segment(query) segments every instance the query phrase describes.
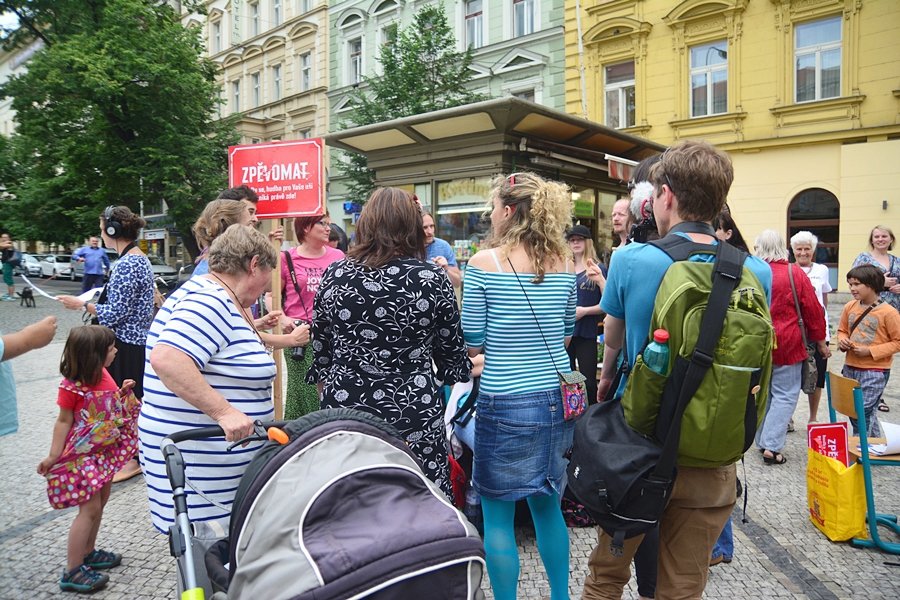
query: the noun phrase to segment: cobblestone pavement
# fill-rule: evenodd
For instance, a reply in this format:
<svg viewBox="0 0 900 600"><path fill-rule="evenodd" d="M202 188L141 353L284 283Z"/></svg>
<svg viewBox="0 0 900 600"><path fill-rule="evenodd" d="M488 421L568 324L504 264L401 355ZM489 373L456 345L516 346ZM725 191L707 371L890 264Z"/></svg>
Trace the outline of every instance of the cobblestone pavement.
<svg viewBox="0 0 900 600"><path fill-rule="evenodd" d="M734 514L736 554L732 563L711 568L705 597L712 599L772 598L896 600L900 595L900 567L884 563L900 563L900 557L828 542L808 521L805 494L805 426L808 414L804 399L795 413L797 432L788 435L786 466L764 466L756 451L747 454L746 473L738 472L749 488L748 523L742 523L738 509ZM61 318L57 339L47 347L13 361L18 389L20 432L0 438L0 462L3 466L0 490L0 598L55 598L61 596L57 584L65 559L66 536L76 510L52 510L46 500L44 480L34 472L37 464L47 453L56 414L55 395L59 380L58 363L68 328L81 323L79 314L53 305L50 300L38 298L38 310L21 308L17 303L0 303L0 329L8 332L51 312ZM100 532L98 546L124 553L123 565L112 571L109 587L93 596L98 599L161 599L174 597L175 570L165 538L151 529L143 481L139 478L114 486ZM523 527L518 533L522 562L520 598L546 598L550 595L532 531ZM591 529L571 529L571 597L579 598L587 560L595 541L595 531ZM874 477L878 501L891 513L900 509L900 471L879 469ZM900 377L894 377L886 395L893 412L881 414L886 421L900 423ZM623 597L638 598L633 578ZM834 321L841 306L836 303L831 308ZM829 367L840 370L840 355Z"/></svg>

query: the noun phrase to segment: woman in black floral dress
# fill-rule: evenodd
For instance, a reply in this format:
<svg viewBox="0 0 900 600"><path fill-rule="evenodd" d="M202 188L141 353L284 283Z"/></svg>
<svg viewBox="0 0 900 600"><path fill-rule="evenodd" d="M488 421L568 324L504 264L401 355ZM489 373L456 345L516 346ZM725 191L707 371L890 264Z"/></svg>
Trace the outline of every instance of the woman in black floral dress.
<svg viewBox="0 0 900 600"><path fill-rule="evenodd" d="M372 193L358 220L355 245L349 250L347 259L333 263L325 274L314 302L312 331L314 359L306 381L322 385L321 408L346 407L376 415L397 428L423 464L425 474L449 496L451 492L443 416L443 401L435 378L448 385L467 380L471 366L462 337L459 310L450 280L441 269L420 259L424 256L424 231L418 206L411 195L397 188L381 188Z"/></svg>

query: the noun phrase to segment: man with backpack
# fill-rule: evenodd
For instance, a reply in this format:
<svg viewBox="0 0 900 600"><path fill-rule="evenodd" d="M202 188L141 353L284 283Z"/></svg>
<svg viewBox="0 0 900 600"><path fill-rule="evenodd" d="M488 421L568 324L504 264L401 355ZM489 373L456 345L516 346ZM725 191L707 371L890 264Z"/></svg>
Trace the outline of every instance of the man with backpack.
<svg viewBox="0 0 900 600"><path fill-rule="evenodd" d="M667 600L700 598L706 585L710 552L735 503L735 461L745 452L762 417L771 363L772 332L768 309L772 275L767 263L729 248L719 248L711 224L723 208L734 174L729 156L703 141L685 141L667 150L649 173L654 188L653 211L662 240L648 244L631 244L614 252L601 305L605 313L605 351L598 393L602 399L613 384L620 352L624 345L625 359L633 371L621 380L614 397L621 398L626 426L664 446L659 463L665 462L666 447L672 448L669 462L674 463L676 450L678 467L673 486L660 494L665 509L659 517L660 552L656 596ZM632 558L644 535L624 526L633 537L626 537L613 526L600 530L599 543L590 556L583 599L620 598L629 578ZM668 374L652 373L639 357L647 344L651 328L666 328L671 335ZM721 315L715 328L703 318L709 300L709 312ZM604 499L615 492L601 480L599 493ZM667 274L671 265L713 264L709 268L680 267ZM681 429L670 444L661 444L675 426ZM711 340L701 332L722 327L722 333ZM710 292L710 282L721 279L728 282ZM749 340L741 341L743 328L750 328ZM697 300L698 283L706 291ZM584 472L591 458L583 455ZM692 269L697 273L694 282L688 279ZM682 344L682 338L697 338ZM730 422L718 421L718 414ZM576 428L576 455L579 442Z"/></svg>

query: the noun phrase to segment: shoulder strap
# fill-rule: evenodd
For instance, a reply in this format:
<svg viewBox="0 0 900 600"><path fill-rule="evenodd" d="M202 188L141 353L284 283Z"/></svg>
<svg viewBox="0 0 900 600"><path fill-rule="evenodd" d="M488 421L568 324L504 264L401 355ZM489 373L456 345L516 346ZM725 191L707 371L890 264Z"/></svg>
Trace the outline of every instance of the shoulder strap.
<svg viewBox="0 0 900 600"><path fill-rule="evenodd" d="M540 322L531 304L524 287L510 259L508 258L508 262L522 291L526 301L532 314L541 337L544 343L549 355L555 371L557 372L558 376L562 377L562 374L557 367L551 350L547 341L543 334Z"/></svg>
<svg viewBox="0 0 900 600"><path fill-rule="evenodd" d="M497 268L498 272L503 272L503 269L501 264L496 254L496 250L491 248L490 252L490 256L491 255L494 261Z"/></svg>
<svg viewBox="0 0 900 600"><path fill-rule="evenodd" d="M863 320L875 307L882 303L881 299L877 300L865 310L855 322L849 327L848 338Z"/></svg>
<svg viewBox="0 0 900 600"><path fill-rule="evenodd" d="M721 336L732 292L739 284L747 254L725 242L720 242L716 247L716 258L713 270L713 286L700 325L700 332L685 375L679 395L674 416L663 446L660 460L654 469L653 476L662 479L670 479L677 460L682 418L687 405L698 389L713 362L715 348Z"/></svg>
<svg viewBox="0 0 900 600"><path fill-rule="evenodd" d="M788 262L788 275L796 313L797 313L800 330L804 348L807 346L807 341L805 323L801 311L792 271L792 264Z"/></svg>
<svg viewBox="0 0 900 600"><path fill-rule="evenodd" d="M294 263L289 250L285 250L283 253L286 259L291 280L294 288L303 307L304 313L309 314L308 310L306 309L305 302L299 286L294 267Z"/></svg>

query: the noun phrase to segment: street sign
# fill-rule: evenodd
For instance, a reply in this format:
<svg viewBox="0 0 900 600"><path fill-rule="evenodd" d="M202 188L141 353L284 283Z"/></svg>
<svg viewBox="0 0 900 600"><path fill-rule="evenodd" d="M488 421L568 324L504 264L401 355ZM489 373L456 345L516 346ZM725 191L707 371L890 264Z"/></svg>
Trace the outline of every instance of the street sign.
<svg viewBox="0 0 900 600"><path fill-rule="evenodd" d="M256 216L261 219L320 215L325 213L323 156L324 144L320 138L235 146L229 147L229 187L247 185L259 195Z"/></svg>

